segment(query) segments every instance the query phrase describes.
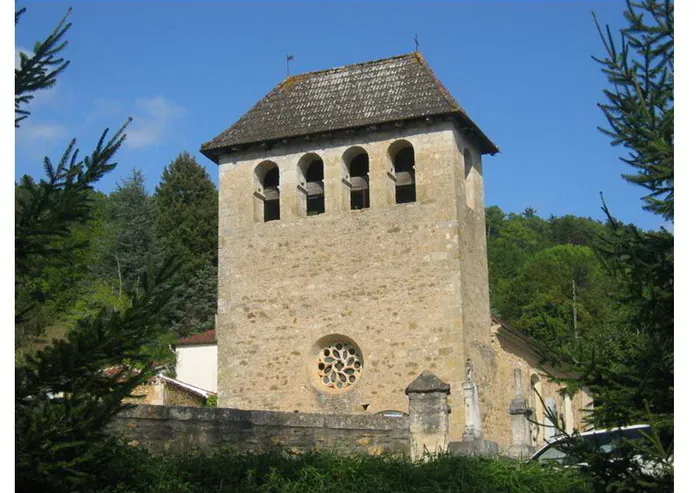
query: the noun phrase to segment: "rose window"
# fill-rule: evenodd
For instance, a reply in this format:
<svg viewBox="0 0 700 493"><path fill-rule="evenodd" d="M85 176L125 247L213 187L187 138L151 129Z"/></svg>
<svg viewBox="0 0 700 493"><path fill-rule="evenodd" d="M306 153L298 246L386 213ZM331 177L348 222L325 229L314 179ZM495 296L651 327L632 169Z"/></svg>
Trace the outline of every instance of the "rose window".
<svg viewBox="0 0 700 493"><path fill-rule="evenodd" d="M334 389L342 390L354 384L360 376L362 369L362 361L358 350L351 344L343 342L336 342L321 349L319 353L317 366L319 378L324 386Z"/></svg>

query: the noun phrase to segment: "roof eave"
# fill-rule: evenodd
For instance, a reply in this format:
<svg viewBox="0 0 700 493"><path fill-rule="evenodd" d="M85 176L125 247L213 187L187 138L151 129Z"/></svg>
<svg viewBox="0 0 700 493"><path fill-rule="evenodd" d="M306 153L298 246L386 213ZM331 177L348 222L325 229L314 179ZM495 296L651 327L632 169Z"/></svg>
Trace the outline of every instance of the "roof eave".
<svg viewBox="0 0 700 493"><path fill-rule="evenodd" d="M206 149L202 146L200 149L200 153L202 154L213 162L218 165L219 163L219 158L221 154L221 153L215 151L219 150L215 148L213 149Z"/></svg>
<svg viewBox="0 0 700 493"><path fill-rule="evenodd" d="M500 152L500 150L472 120L462 111L458 111L457 114L462 123L465 123L470 130L474 131L479 142L478 141L482 154L488 154L492 156Z"/></svg>
<svg viewBox="0 0 700 493"><path fill-rule="evenodd" d="M219 158L224 154L242 151L254 146L259 146L270 148L277 143L297 139L310 138L342 132L365 130L370 130L382 125L401 124L405 122L427 120L446 117L454 117L458 119L476 134L477 140L483 154L493 155L501 152L498 148L470 118L462 111L411 117L383 122L371 123L354 126L321 131L304 134L284 136L266 140L262 140L210 147L203 145L200 149L201 153L215 163L219 165Z"/></svg>

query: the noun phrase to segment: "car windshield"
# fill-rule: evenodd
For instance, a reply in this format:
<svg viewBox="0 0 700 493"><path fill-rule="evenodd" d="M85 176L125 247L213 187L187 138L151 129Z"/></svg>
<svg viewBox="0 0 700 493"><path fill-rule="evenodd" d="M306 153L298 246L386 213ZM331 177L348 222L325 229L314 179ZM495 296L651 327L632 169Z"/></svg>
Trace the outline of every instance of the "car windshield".
<svg viewBox="0 0 700 493"><path fill-rule="evenodd" d="M587 435L578 438L585 441L589 449L593 449L605 453L609 453L616 449L622 441L622 439L631 440L637 440L643 438L643 434L649 432L649 427L642 427L633 429L609 431ZM532 460L545 461L554 461L564 464L575 464L579 462L576 458L568 455L561 448L561 442L556 442L547 446L534 456Z"/></svg>

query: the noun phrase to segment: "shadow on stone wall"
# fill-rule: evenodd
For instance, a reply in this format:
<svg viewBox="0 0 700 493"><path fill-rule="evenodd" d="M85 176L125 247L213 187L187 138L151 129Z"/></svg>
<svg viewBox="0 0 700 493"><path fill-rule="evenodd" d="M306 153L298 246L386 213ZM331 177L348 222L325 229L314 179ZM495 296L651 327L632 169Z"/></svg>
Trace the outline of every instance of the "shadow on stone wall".
<svg viewBox="0 0 700 493"><path fill-rule="evenodd" d="M342 454L360 453L375 454L385 453L406 455L415 460L424 455L450 451L454 453L483 455L497 453L497 445L476 435L465 442L453 442L448 445L450 409L447 400L451 386L425 370L405 390L409 400L409 416L321 414L175 406L137 405L120 413L110 425L110 432L126 439L130 445L143 445L154 454L181 453L197 450L206 452L224 446L241 453L285 450L296 453L314 450L327 450Z"/></svg>
<svg viewBox="0 0 700 493"><path fill-rule="evenodd" d="M251 411L221 408L204 408L168 406L137 405L120 413L109 427L111 432L126 439L131 445L142 445L155 454L188 452L194 450L208 451L223 446L242 452L260 452L273 449L281 449L296 452L315 450L331 450L341 454L356 453L394 453L408 455L410 448L409 417L362 416L354 415L329 415L267 411Z"/></svg>

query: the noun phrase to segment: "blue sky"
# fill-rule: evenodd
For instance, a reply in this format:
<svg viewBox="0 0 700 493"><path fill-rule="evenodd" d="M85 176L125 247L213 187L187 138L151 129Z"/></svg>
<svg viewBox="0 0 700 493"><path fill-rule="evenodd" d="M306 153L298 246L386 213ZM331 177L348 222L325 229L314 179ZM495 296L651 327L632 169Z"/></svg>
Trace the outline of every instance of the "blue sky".
<svg viewBox="0 0 700 493"><path fill-rule="evenodd" d="M599 192L603 192L610 209L621 219L651 229L664 224L660 218L641 210L643 189L627 183L619 175L633 171L617 158L625 154L595 128L606 123L597 105L607 82L591 56L604 54L590 12L615 29L623 25L624 1L480 1L444 3L391 2L259 3L205 2L74 2L66 56L72 63L53 89L39 93L30 108L32 114L16 133L16 178L26 173L41 176L43 155L58 160L69 140L75 136L82 151L90 151L105 126L114 129L132 115L127 143L117 156L118 167L97 186L108 193L134 168L144 171L150 190L156 186L164 167L183 150L193 153L217 183L217 167L198 152L200 145L228 127L285 76L285 54L293 54L292 74L412 52L414 36L418 32L421 52L446 87L503 152L484 159L486 203L516 213L530 206L543 216L573 214L601 219ZM15 46L27 50L54 27L71 3L55 2L17 2L29 9L17 26Z"/></svg>

